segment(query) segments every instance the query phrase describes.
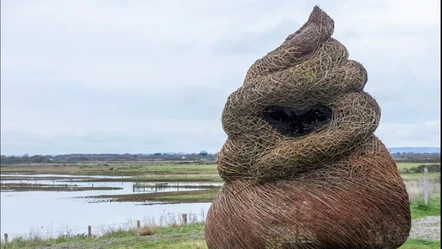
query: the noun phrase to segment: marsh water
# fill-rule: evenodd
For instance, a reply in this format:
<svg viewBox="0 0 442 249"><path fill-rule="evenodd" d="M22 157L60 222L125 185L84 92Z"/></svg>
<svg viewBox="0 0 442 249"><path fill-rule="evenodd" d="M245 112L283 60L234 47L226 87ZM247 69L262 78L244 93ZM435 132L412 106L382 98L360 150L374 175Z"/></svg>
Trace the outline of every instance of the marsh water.
<svg viewBox="0 0 442 249"><path fill-rule="evenodd" d="M94 181L94 179L103 179L104 176L91 177L50 175L2 175L2 184L14 183L31 184L44 186L55 185L59 186L69 184L69 191L15 191L1 192L1 234L8 233L10 239L20 236L43 236L56 237L61 234L80 234L87 233L87 226L92 225L92 234L97 234L105 227L120 227L126 225L135 224L136 220L140 220L142 224L153 223L160 225L166 225L180 222L180 215L186 213L191 221L203 221L211 203L168 204L148 202L112 202L94 199L88 197L102 195L114 195L140 193L148 193L174 191L183 191L204 189L205 183L167 183L167 185L153 183L143 184L131 182L117 182L115 178L106 177L114 181L109 182L103 181ZM75 191L75 187L91 187L92 190L83 191ZM98 187L114 187L120 189L108 190L93 190ZM82 182L85 178L88 182Z"/></svg>

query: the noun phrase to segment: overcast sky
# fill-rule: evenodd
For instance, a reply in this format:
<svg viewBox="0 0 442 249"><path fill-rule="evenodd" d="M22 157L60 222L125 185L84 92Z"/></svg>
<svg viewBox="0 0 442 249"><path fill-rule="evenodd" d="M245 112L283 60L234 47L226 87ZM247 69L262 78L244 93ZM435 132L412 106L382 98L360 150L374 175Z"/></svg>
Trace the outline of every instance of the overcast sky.
<svg viewBox="0 0 442 249"><path fill-rule="evenodd" d="M43 0L3 0L1 4L1 154L128 153L218 151L226 139L220 119L227 96L241 85L247 70L253 62L281 44L287 36L297 30L307 19L316 3L335 20L335 32L333 36L347 47L351 58L362 63L370 76L365 90L375 97L382 109L381 123L375 134L389 147L422 146L440 147L440 0L373 0L369 1L345 0L274 0L166 0L162 1L144 0Z"/></svg>

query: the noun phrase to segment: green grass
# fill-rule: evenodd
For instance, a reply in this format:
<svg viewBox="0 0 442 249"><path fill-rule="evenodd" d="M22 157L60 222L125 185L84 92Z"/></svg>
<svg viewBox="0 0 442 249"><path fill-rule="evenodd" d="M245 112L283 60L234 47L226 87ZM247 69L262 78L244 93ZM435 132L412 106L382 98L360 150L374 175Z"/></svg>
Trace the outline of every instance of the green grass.
<svg viewBox="0 0 442 249"><path fill-rule="evenodd" d="M439 172L440 170L440 163L408 163L400 162L396 164L399 171L403 177L413 178L419 175L419 176L423 175L423 171L419 173L418 167L422 165L428 165L430 171L435 172L435 167L434 169L433 165L438 165L439 167ZM436 173L430 173L431 177L438 176L440 176L440 172Z"/></svg>
<svg viewBox="0 0 442 249"><path fill-rule="evenodd" d="M99 179L98 181L157 181L166 181L175 182L180 181L221 182L222 180L218 174L216 164L209 165L191 164L179 165L181 164L171 165L147 165L125 164L121 164L103 165L92 164L72 165L56 165L44 164L36 166L37 165L26 165L2 166L0 169L2 174L58 174L78 176L100 175L105 176L128 176L131 178L113 179Z"/></svg>
<svg viewBox="0 0 442 249"><path fill-rule="evenodd" d="M2 174L20 173L31 174L60 174L83 175L96 175L119 176L123 175L126 176L140 176L148 174L155 174L159 175L166 174L173 174L177 175L182 174L217 174L217 167L215 164L211 165L185 164L187 165L138 165L135 163L129 164L125 164L100 165L94 164L70 165L54 165L50 164L32 165L16 165L10 166L2 165L0 169Z"/></svg>
<svg viewBox="0 0 442 249"><path fill-rule="evenodd" d="M208 174L193 175L185 174L187 175L172 174L172 173L168 175L162 174L164 175L149 175L137 176L132 179L135 181L140 181L147 182L151 181L176 182L192 182L190 181L197 182L222 182L222 181L221 177L217 174Z"/></svg>
<svg viewBox="0 0 442 249"><path fill-rule="evenodd" d="M432 196L429 200L429 205L425 205L424 202L423 197L416 200L411 201L410 206L412 219L416 219L421 218L427 216L439 216L441 215L440 204L440 194Z"/></svg>
<svg viewBox="0 0 442 249"><path fill-rule="evenodd" d="M149 173L153 173L157 174L161 173L168 174L174 173L172 174L190 174L188 173L197 174L217 174L217 166L215 165L155 165L151 166L146 166L141 169Z"/></svg>
<svg viewBox="0 0 442 249"><path fill-rule="evenodd" d="M400 247L398 248L403 249L440 249L441 247L441 245L440 241L436 241L420 239L409 239Z"/></svg>
<svg viewBox="0 0 442 249"><path fill-rule="evenodd" d="M136 202L155 201L171 203L186 203L207 202L211 202L219 191L219 187L215 187L204 190L199 190L181 191L167 192L147 193L135 194L113 195L107 195L93 196L90 198L101 199L111 199L117 202Z"/></svg>
<svg viewBox="0 0 442 249"><path fill-rule="evenodd" d="M169 203L180 202L185 201L186 203L193 202L212 202L216 195L219 191L219 189L214 189L216 190L205 191L207 192L196 194L182 194L175 196L169 196L169 195L157 197L156 200L161 201L166 201Z"/></svg>
<svg viewBox="0 0 442 249"><path fill-rule="evenodd" d="M80 248L89 249L98 248L121 249L126 248L141 249L145 248L160 249L207 249L204 238L204 224L200 223L190 224L184 227L179 226L169 227L159 227L153 228L153 235L145 236L139 236L137 230L127 230L129 231L120 230L110 231L103 236L98 238L88 238L85 234L69 237L60 237L53 239L44 240L40 239L29 239L16 238L6 245L2 244L2 248L9 249L16 249L20 248L27 249L39 249L48 248L52 249L71 248Z"/></svg>
<svg viewBox="0 0 442 249"><path fill-rule="evenodd" d="M404 179L423 179L424 175L423 173L409 173L407 174L401 174L401 177ZM439 173L428 173L428 178L431 179L440 179L441 174Z"/></svg>
<svg viewBox="0 0 442 249"><path fill-rule="evenodd" d="M426 165L441 164L439 163L409 163L403 162L400 162L396 163L397 167L400 171L400 169L405 169L405 168L409 169L415 167L417 167L421 165Z"/></svg>
<svg viewBox="0 0 442 249"><path fill-rule="evenodd" d="M159 165L137 166L133 165L111 166L99 166L104 167L111 169L116 174L120 173L133 175L146 174L217 174L217 170L216 165L203 165L192 164L188 165Z"/></svg>

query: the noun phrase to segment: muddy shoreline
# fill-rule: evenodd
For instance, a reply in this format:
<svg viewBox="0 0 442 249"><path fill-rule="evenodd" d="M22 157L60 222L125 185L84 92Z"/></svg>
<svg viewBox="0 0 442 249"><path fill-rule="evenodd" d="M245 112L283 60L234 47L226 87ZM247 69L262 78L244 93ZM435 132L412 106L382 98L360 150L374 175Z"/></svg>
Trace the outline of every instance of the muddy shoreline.
<svg viewBox="0 0 442 249"><path fill-rule="evenodd" d="M53 184L55 185L47 184L40 184L20 183L1 183L1 192L17 192L40 191L54 191L59 192L88 191L95 190L93 191L100 190L121 190L121 187L92 187L80 186L69 184Z"/></svg>
<svg viewBox="0 0 442 249"><path fill-rule="evenodd" d="M104 195L84 197L79 198L95 199L97 203L98 202L108 201L109 202L158 202L171 204L184 203L211 202L218 192L220 187L210 188L212 189L202 190L176 191L171 192L149 193L134 194L116 195Z"/></svg>

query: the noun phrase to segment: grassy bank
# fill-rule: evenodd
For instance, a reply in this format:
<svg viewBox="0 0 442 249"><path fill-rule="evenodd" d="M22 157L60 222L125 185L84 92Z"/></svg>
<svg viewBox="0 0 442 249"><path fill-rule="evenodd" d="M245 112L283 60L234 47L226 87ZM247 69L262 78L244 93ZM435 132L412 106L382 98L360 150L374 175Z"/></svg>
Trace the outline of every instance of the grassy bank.
<svg viewBox="0 0 442 249"><path fill-rule="evenodd" d="M1 174L6 174L13 178L15 174L34 175L50 174L55 175L90 176L103 176L101 179L76 179L76 181L105 181L110 182L114 181L123 182L149 182L158 181L181 182L199 181L210 182L220 182L221 180L217 171L216 165L199 165L195 164L185 165L147 165L141 166L134 164L109 165L93 164L63 165L44 164L36 165L2 165L0 168ZM104 176L123 176L126 178L105 178ZM55 177L49 177L48 179L57 178ZM7 177L1 177L6 179Z"/></svg>
<svg viewBox="0 0 442 249"><path fill-rule="evenodd" d="M15 239L6 245L2 243L2 248L7 249L16 249L20 248L29 249L41 249L45 248L58 249L66 248L100 249L146 248L177 249L187 249L206 248L204 237L204 224L200 223L190 224L184 227L180 226L170 227L144 227L140 229L122 230L111 230L105 233L102 237L96 238L89 238L83 234L72 236L60 236L57 238L44 240L39 238L23 239Z"/></svg>
<svg viewBox="0 0 442 249"><path fill-rule="evenodd" d="M185 165L149 165L139 166L135 162L131 164L111 165L103 164L86 164L64 165L44 164L22 165L2 165L0 169L2 174L49 174L87 175L95 175L118 176L124 175L125 176L138 176L146 174L154 174L158 175L171 174L217 174L216 165L199 165L195 164Z"/></svg>
<svg viewBox="0 0 442 249"><path fill-rule="evenodd" d="M164 202L176 204L177 203L184 203L207 202L211 202L219 190L219 186L205 190L178 191L170 192L144 193L140 194L113 195L108 195L92 196L87 198L101 199L105 199L109 201L124 202L143 202L147 201L158 202Z"/></svg>
<svg viewBox="0 0 442 249"><path fill-rule="evenodd" d="M111 231L98 238L89 238L83 235L68 237L61 236L57 238L53 239L44 240L36 238L30 240L16 239L10 243L1 247L7 249L16 249L20 248L29 249L41 249L45 248L54 249L70 248L97 249L129 249L127 248L136 249L150 248L153 249L207 249L204 236L204 224L198 223L188 225L184 227L180 226L174 227L147 227L136 230L117 230ZM434 241L418 239L408 239L404 245L399 248L404 249L434 249L441 247L440 241Z"/></svg>
<svg viewBox="0 0 442 249"><path fill-rule="evenodd" d="M74 184L56 184L52 185L46 184L40 184L20 183L1 183L1 192L13 192L17 191L21 192L32 191L54 191L61 192L82 191L86 191L95 190L93 191L102 190L118 190L123 188L117 187L88 187L78 186Z"/></svg>

